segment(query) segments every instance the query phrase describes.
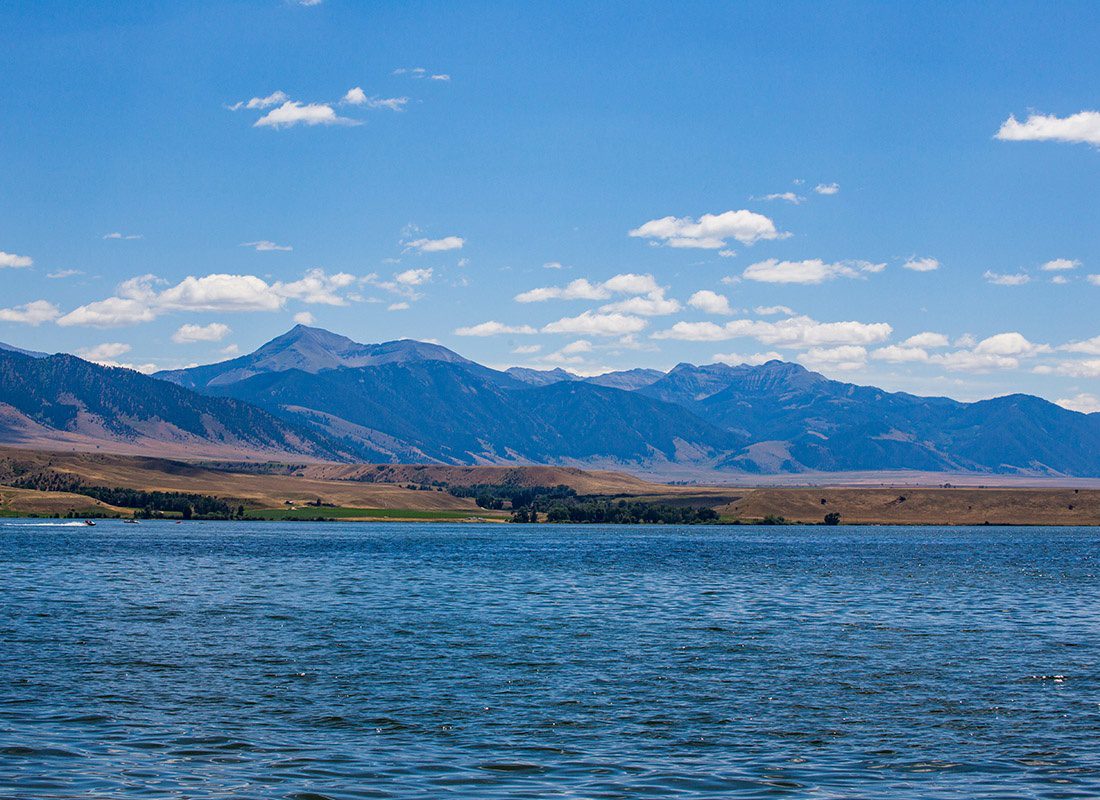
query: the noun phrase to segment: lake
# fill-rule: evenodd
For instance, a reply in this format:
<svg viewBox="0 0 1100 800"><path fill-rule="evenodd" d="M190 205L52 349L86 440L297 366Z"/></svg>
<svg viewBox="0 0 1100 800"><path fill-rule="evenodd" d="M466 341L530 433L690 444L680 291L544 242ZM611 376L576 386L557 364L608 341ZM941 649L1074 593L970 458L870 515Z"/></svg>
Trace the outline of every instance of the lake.
<svg viewBox="0 0 1100 800"><path fill-rule="evenodd" d="M1100 530L1082 528L631 527L298 523L101 523L89 529L54 520L0 520L0 798L644 798L1094 798L1100 795Z"/></svg>

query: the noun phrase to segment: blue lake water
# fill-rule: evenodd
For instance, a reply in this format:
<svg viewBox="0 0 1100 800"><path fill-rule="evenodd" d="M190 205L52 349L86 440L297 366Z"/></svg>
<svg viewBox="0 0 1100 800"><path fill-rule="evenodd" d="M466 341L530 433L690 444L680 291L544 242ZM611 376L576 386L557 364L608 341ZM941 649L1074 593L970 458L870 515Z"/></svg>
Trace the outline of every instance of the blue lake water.
<svg viewBox="0 0 1100 800"><path fill-rule="evenodd" d="M1094 798L1100 795L1100 530L1067 528L579 527L300 523L100 524L93 529L0 519L0 797L7 798L716 798Z"/></svg>

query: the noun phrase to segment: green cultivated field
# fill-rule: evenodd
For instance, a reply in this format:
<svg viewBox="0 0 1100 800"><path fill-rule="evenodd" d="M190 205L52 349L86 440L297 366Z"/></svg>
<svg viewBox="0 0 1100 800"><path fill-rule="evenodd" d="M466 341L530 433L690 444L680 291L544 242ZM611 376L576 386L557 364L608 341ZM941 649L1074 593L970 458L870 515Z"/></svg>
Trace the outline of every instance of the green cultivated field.
<svg viewBox="0 0 1100 800"><path fill-rule="evenodd" d="M310 520L318 518L331 519L402 519L425 520L457 520L478 517L488 518L500 516L491 512L481 513L445 510L382 509L335 507L326 507L322 506L287 509L255 509L246 511L246 518L272 520Z"/></svg>

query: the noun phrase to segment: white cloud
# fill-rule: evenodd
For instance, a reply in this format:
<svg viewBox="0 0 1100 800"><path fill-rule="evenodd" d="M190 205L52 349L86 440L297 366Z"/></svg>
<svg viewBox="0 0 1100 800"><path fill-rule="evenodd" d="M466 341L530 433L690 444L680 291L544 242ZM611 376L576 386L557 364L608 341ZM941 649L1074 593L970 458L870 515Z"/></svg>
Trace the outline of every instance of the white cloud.
<svg viewBox="0 0 1100 800"><path fill-rule="evenodd" d="M669 216L649 221L639 227L629 231L630 236L662 241L668 246L678 248L724 249L729 238L746 245L762 240L772 240L782 238L786 235L778 231L773 221L766 216L746 210L731 211L718 214L705 214L697 220L689 217L680 218Z"/></svg>
<svg viewBox="0 0 1100 800"><path fill-rule="evenodd" d="M805 202L807 198L789 191L788 192L767 194L760 198L753 198L768 201L782 200L796 205Z"/></svg>
<svg viewBox="0 0 1100 800"><path fill-rule="evenodd" d="M410 307L410 303L403 301L391 303L387 308L387 311L397 311L406 310Z"/></svg>
<svg viewBox="0 0 1100 800"><path fill-rule="evenodd" d="M681 310L681 305L677 300L664 297L663 291L657 291L645 296L636 296L601 306L599 310L606 313L613 313L617 312L645 316L657 316L675 313Z"/></svg>
<svg viewBox="0 0 1100 800"><path fill-rule="evenodd" d="M867 351L864 347L855 345L845 345L831 348L814 347L798 356L797 360L804 365L812 369L828 369L846 371L858 370L866 365Z"/></svg>
<svg viewBox="0 0 1100 800"><path fill-rule="evenodd" d="M669 329L653 334L653 338L692 341L717 341L741 337L750 337L768 345L788 347L805 347L873 344L886 340L892 333L892 327L886 323L865 323L853 321L822 323L805 316L796 316L774 322L744 319L731 321L721 325L711 322L678 322Z"/></svg>
<svg viewBox="0 0 1100 800"><path fill-rule="evenodd" d="M1100 274L1092 274L1087 276L1087 280L1094 285L1100 286Z"/></svg>
<svg viewBox="0 0 1100 800"><path fill-rule="evenodd" d="M840 190L839 184L834 182L827 184L819 184L814 187L815 192L822 195L836 195Z"/></svg>
<svg viewBox="0 0 1100 800"><path fill-rule="evenodd" d="M1056 275L1051 278L1051 283L1057 285L1065 285L1069 283L1069 279L1063 275Z"/></svg>
<svg viewBox="0 0 1100 800"><path fill-rule="evenodd" d="M437 73L431 72L423 67L401 67L393 70L392 74L395 76L405 76L415 79L426 79L443 82L449 82L451 78L450 74L444 73Z"/></svg>
<svg viewBox="0 0 1100 800"><path fill-rule="evenodd" d="M1024 273L1010 274L1003 274L987 270L983 275L984 279L991 284L1003 286L1019 286L1029 283L1031 279L1030 276Z"/></svg>
<svg viewBox="0 0 1100 800"><path fill-rule="evenodd" d="M18 255L0 251L0 268L25 268L33 265L33 260L31 257Z"/></svg>
<svg viewBox="0 0 1100 800"><path fill-rule="evenodd" d="M545 262L542 266L546 269L550 269L559 270L564 268L561 262L553 261Z"/></svg>
<svg viewBox="0 0 1100 800"><path fill-rule="evenodd" d="M249 247L259 252L271 252L275 251L288 252L293 250L293 247L288 245L282 245L266 240L247 242L241 243L241 247Z"/></svg>
<svg viewBox="0 0 1100 800"><path fill-rule="evenodd" d="M929 257L920 257L912 256L901 266L906 269L918 272L927 272L937 270L941 265L937 259Z"/></svg>
<svg viewBox="0 0 1100 800"><path fill-rule="evenodd" d="M725 258L731 258L737 255L736 251L729 249L723 249L718 251L718 256Z"/></svg>
<svg viewBox="0 0 1100 800"><path fill-rule="evenodd" d="M1064 398L1056 400L1056 404L1061 406L1066 409L1083 413L1093 413L1100 412L1100 398L1095 395L1086 393L1081 393L1069 398Z"/></svg>
<svg viewBox="0 0 1100 800"><path fill-rule="evenodd" d="M459 328L454 331L455 335L482 337L501 335L531 335L537 333L536 329L528 325L512 326L495 321L489 321L472 326Z"/></svg>
<svg viewBox="0 0 1100 800"><path fill-rule="evenodd" d="M868 273L879 273L885 268L885 264L860 261L848 261L827 263L819 259L811 259L800 261L780 261L776 259L768 259L748 266L742 274L745 279L759 282L783 284L819 284L839 277L856 278Z"/></svg>
<svg viewBox="0 0 1100 800"><path fill-rule="evenodd" d="M279 298L296 299L309 304L319 304L339 306L347 305L348 301L341 295L341 291L354 285L357 281L356 277L347 273L326 274L323 270L315 268L307 271L302 279L289 283L277 282L272 285L271 289Z"/></svg>
<svg viewBox="0 0 1100 800"><path fill-rule="evenodd" d="M254 97L247 101L241 101L229 106L229 109L235 111L241 108L246 108L252 110L262 109L281 104L289 100L288 94L278 90L265 97Z"/></svg>
<svg viewBox="0 0 1100 800"><path fill-rule="evenodd" d="M891 345L874 350L871 354L872 359L894 363L928 362L929 358L927 351L920 347L908 346Z"/></svg>
<svg viewBox="0 0 1100 800"><path fill-rule="evenodd" d="M622 273L600 283L593 283L583 278L577 279L562 287L539 287L516 295L514 299L520 303L542 302L555 299L568 300L599 300L608 299L613 294L640 295L644 294L662 296L663 290L652 276L632 273Z"/></svg>
<svg viewBox="0 0 1100 800"><path fill-rule="evenodd" d="M229 344L219 350L219 354L233 356L239 354L240 349L239 345L235 344Z"/></svg>
<svg viewBox="0 0 1100 800"><path fill-rule="evenodd" d="M618 313L595 313L591 311L586 311L577 316L563 318L543 326L542 332L601 336L619 336L638 332L646 327L647 322L639 317Z"/></svg>
<svg viewBox="0 0 1100 800"><path fill-rule="evenodd" d="M570 343L561 348L559 352L566 354L573 354L590 352L594 349L592 343L587 340L581 339Z"/></svg>
<svg viewBox="0 0 1100 800"><path fill-rule="evenodd" d="M941 365L950 371L975 372L985 372L995 369L1016 369L1019 365L1018 358L990 353L980 353L964 350L949 353L932 355L930 361Z"/></svg>
<svg viewBox="0 0 1100 800"><path fill-rule="evenodd" d="M465 239L458 236L449 236L438 239L434 239L422 238L404 243L407 249L413 249L421 253L440 252L461 249L465 243Z"/></svg>
<svg viewBox="0 0 1100 800"><path fill-rule="evenodd" d="M271 127L275 129L292 127L301 123L308 126L327 125L355 125L360 124L355 120L339 116L330 105L323 103L306 103L288 100L278 107L270 111L255 122L252 127Z"/></svg>
<svg viewBox="0 0 1100 800"><path fill-rule="evenodd" d="M342 99L343 102L354 105L361 105L367 102L367 96L361 87L354 87L347 92Z"/></svg>
<svg viewBox="0 0 1100 800"><path fill-rule="evenodd" d="M399 112L404 111L410 99L404 96L387 98L371 96L365 99L366 107L372 109L381 109Z"/></svg>
<svg viewBox="0 0 1100 800"><path fill-rule="evenodd" d="M1063 271L1075 269L1082 265L1080 261L1062 258L1058 258L1048 261L1041 265L1040 269L1044 271Z"/></svg>
<svg viewBox="0 0 1100 800"><path fill-rule="evenodd" d="M328 275L321 269L311 269L298 281L268 283L255 275L212 274L200 277L188 276L177 284L160 291L155 288L162 281L151 275L138 276L120 284L114 296L78 307L58 320L58 324L65 326L85 325L99 327L112 327L147 322L164 313L175 311L198 312L246 312L279 310L289 298L312 304L346 305L347 301L339 292L350 287L358 280L345 272Z"/></svg>
<svg viewBox="0 0 1100 800"><path fill-rule="evenodd" d="M12 322L37 326L45 322L56 320L60 315L60 309L54 304L44 300L37 300L16 307L0 309L0 322Z"/></svg>
<svg viewBox="0 0 1100 800"><path fill-rule="evenodd" d="M431 280L434 270L431 268L423 268L421 269L409 269L395 275L394 279L397 283L409 286L417 286L422 285Z"/></svg>
<svg viewBox="0 0 1100 800"><path fill-rule="evenodd" d="M1081 353L1100 356L1100 334L1087 340L1071 342L1061 346L1058 349L1063 351Z"/></svg>
<svg viewBox="0 0 1100 800"><path fill-rule="evenodd" d="M542 346L537 344L532 345L516 346L511 352L514 354L528 355L537 353L541 351Z"/></svg>
<svg viewBox="0 0 1100 800"><path fill-rule="evenodd" d="M1100 359L1088 359L1077 361L1064 361L1052 367L1045 365L1037 366L1033 371L1040 374L1056 374L1079 378L1100 378Z"/></svg>
<svg viewBox="0 0 1100 800"><path fill-rule="evenodd" d="M120 232L111 232L101 237L105 240L124 240L128 241L133 240L139 240L144 237L140 234L124 234Z"/></svg>
<svg viewBox="0 0 1100 800"><path fill-rule="evenodd" d="M939 348L949 346L950 342L948 337L944 334L933 332L921 332L906 339L902 344L907 347L930 348Z"/></svg>
<svg viewBox="0 0 1100 800"><path fill-rule="evenodd" d="M211 323L206 325L184 324L172 335L172 341L178 343L215 342L223 340L231 331L228 325L221 323Z"/></svg>
<svg viewBox="0 0 1100 800"><path fill-rule="evenodd" d="M297 324L309 326L313 325L315 322L315 317L311 312L303 311L293 315L293 321Z"/></svg>
<svg viewBox="0 0 1100 800"><path fill-rule="evenodd" d="M753 310L756 314L761 316L780 315L792 316L796 313L790 308L783 305L777 305L773 306L758 306Z"/></svg>
<svg viewBox="0 0 1100 800"><path fill-rule="evenodd" d="M1038 345L1031 342L1018 332L1006 332L991 336L980 341L973 349L977 353L1004 356L1027 356L1050 351L1049 345Z"/></svg>
<svg viewBox="0 0 1100 800"><path fill-rule="evenodd" d="M84 274L81 270L71 269L64 269L49 273L45 276L49 279L64 279Z"/></svg>
<svg viewBox="0 0 1100 800"><path fill-rule="evenodd" d="M1019 122L1013 114L1002 125L994 138L1005 141L1056 141L1072 143L1085 143L1100 147L1100 111L1083 111L1063 118L1052 115L1030 114L1024 122Z"/></svg>
<svg viewBox="0 0 1100 800"><path fill-rule="evenodd" d="M712 358L716 361L734 366L742 364L753 366L757 366L773 360L782 360L782 355L774 351L744 355L735 353L717 353Z"/></svg>
<svg viewBox="0 0 1100 800"><path fill-rule="evenodd" d="M700 290L691 295L688 301L688 305L706 313L721 315L731 315L733 311L726 296L717 293L709 290Z"/></svg>
<svg viewBox="0 0 1100 800"><path fill-rule="evenodd" d="M88 348L77 349L76 354L89 361L100 363L105 361L110 362L118 357L132 351L132 346L128 344L119 342L107 342Z"/></svg>

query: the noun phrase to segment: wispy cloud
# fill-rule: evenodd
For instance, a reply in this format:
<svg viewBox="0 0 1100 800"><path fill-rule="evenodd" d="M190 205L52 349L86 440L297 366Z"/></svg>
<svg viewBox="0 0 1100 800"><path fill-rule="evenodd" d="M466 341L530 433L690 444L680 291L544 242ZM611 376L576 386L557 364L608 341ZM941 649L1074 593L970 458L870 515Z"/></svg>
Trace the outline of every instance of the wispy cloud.
<svg viewBox="0 0 1100 800"><path fill-rule="evenodd" d="M475 325L457 328L454 333L460 336L483 337L502 335L532 335L537 333L536 329L528 325L509 325L496 321L489 321Z"/></svg>
<svg viewBox="0 0 1100 800"><path fill-rule="evenodd" d="M989 283L1002 286L1019 286L1029 283L1031 280L1030 276L1025 273L1005 274L988 270L983 274L983 278Z"/></svg>
<svg viewBox="0 0 1100 800"><path fill-rule="evenodd" d="M123 240L127 241L134 240L139 240L144 237L140 234L124 234L120 232L113 232L103 235L102 239L107 240Z"/></svg>
<svg viewBox="0 0 1100 800"><path fill-rule="evenodd" d="M918 272L928 272L938 270L941 265L937 259L929 257L922 257L912 256L901 265L905 269Z"/></svg>
<svg viewBox="0 0 1100 800"><path fill-rule="evenodd" d="M838 183L833 182L833 183L824 184L826 183L817 184L814 188L814 192L821 195L837 195L840 191L840 187Z"/></svg>
<svg viewBox="0 0 1100 800"><path fill-rule="evenodd" d="M249 242L244 242L239 245L243 247L249 247L259 252L288 252L293 250L293 247L289 245L281 245L271 241L264 240Z"/></svg>
<svg viewBox="0 0 1100 800"><path fill-rule="evenodd" d="M758 282L781 284L818 284L841 277L856 278L880 272L885 268L886 264L863 261L845 261L829 263L819 259L811 259L800 261L782 261L775 259L768 259L751 265L741 274L745 279Z"/></svg>
<svg viewBox="0 0 1100 800"><path fill-rule="evenodd" d="M438 239L421 238L410 241L404 242L404 247L408 250L413 250L422 253L426 253L441 252L460 249L463 247L466 241L463 237L457 236L448 236Z"/></svg>

